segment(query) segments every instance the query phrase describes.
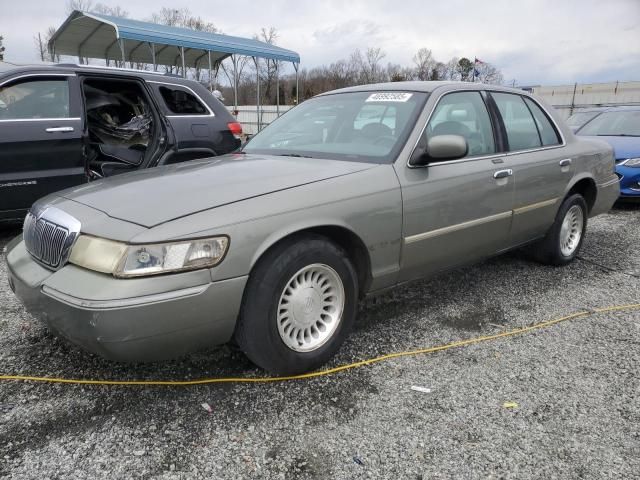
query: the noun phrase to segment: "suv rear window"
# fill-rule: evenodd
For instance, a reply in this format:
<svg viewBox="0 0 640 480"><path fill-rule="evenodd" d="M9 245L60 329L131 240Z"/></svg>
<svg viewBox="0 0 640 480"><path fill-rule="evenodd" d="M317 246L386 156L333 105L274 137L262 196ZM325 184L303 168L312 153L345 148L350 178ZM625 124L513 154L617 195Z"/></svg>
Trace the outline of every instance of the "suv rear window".
<svg viewBox="0 0 640 480"><path fill-rule="evenodd" d="M167 107L173 114L182 115L207 115L209 112L207 108L191 93L182 89L161 86L159 90Z"/></svg>

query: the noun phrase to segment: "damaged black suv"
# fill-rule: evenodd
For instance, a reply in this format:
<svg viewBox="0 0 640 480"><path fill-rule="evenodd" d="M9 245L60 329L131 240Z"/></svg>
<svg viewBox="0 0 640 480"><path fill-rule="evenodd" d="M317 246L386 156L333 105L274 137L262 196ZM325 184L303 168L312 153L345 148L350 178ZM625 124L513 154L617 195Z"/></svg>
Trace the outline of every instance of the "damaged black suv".
<svg viewBox="0 0 640 480"><path fill-rule="evenodd" d="M158 73L77 65L19 67L0 74L0 222L21 220L33 202L44 195L89 181L131 171L233 152L240 146L241 126L220 102L199 82Z"/></svg>

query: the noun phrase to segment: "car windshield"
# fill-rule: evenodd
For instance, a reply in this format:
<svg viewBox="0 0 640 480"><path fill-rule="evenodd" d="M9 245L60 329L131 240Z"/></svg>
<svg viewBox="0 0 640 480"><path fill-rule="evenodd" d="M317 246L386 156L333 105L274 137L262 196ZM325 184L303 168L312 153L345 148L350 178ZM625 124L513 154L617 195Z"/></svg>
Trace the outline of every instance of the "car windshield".
<svg viewBox="0 0 640 480"><path fill-rule="evenodd" d="M572 115L567 119L567 124L572 127L579 127L583 125L592 119L601 112L595 111L590 112L579 112Z"/></svg>
<svg viewBox="0 0 640 480"><path fill-rule="evenodd" d="M243 151L249 153L293 156L382 163L389 163L395 159L406 140L427 97L427 93L421 92L386 91L384 92L359 92L334 94L317 97L306 101L288 112L259 133L246 145Z"/></svg>
<svg viewBox="0 0 640 480"><path fill-rule="evenodd" d="M640 136L640 110L632 110L630 111L620 111L606 112L599 115L579 130L579 135L598 136L632 136L636 137Z"/></svg>

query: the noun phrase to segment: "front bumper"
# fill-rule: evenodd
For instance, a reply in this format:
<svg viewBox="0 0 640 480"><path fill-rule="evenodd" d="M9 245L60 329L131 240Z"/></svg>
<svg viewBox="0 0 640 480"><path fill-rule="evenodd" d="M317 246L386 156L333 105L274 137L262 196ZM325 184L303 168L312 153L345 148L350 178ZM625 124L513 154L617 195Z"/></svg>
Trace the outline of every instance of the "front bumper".
<svg viewBox="0 0 640 480"><path fill-rule="evenodd" d="M209 271L205 270L163 276L133 279L119 279L68 264L54 273L32 260L19 236L7 246L7 258L9 281L12 289L32 315L47 324L52 331L85 349L112 360L131 362L154 361L177 357L206 347L225 343L231 338L239 311L243 292L247 277L240 277L211 283Z"/></svg>
<svg viewBox="0 0 640 480"><path fill-rule="evenodd" d="M620 178L620 195L621 199L640 199L640 168L634 167L627 167L623 165L618 165L616 168L616 172Z"/></svg>

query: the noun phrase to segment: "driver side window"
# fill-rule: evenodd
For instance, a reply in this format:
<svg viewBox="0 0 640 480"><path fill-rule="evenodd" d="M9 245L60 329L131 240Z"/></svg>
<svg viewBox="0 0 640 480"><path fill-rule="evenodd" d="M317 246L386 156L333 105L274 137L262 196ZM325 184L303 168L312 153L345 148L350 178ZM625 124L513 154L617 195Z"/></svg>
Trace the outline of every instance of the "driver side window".
<svg viewBox="0 0 640 480"><path fill-rule="evenodd" d="M479 92L459 92L448 94L442 97L435 109L425 131L427 139L439 135L458 135L464 137L469 147L467 157L484 155L496 153L494 137L490 118L484 102Z"/></svg>

